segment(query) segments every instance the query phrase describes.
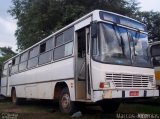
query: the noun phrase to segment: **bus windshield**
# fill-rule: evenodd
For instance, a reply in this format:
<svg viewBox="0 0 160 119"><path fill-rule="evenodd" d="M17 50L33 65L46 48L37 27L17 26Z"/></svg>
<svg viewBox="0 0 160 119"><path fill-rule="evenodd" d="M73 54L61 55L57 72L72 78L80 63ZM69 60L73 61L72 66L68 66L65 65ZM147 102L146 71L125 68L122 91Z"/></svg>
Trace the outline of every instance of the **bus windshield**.
<svg viewBox="0 0 160 119"><path fill-rule="evenodd" d="M113 64L126 65L130 65L142 67L151 67L151 65L150 58L149 58L147 50L148 46L148 38L146 34L143 34L139 32L129 30L126 28L120 27L120 26L103 23L99 23L99 36L97 44L93 42L93 59L105 63Z"/></svg>

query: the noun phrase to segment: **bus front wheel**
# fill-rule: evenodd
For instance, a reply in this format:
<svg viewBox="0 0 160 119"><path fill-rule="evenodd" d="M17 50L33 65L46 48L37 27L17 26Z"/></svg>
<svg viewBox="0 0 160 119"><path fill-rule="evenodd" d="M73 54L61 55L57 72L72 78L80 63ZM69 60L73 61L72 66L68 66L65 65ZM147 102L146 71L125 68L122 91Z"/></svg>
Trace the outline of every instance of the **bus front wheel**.
<svg viewBox="0 0 160 119"><path fill-rule="evenodd" d="M68 88L63 88L61 94L60 93L59 103L60 111L64 113L66 113L73 114L76 110L75 106L75 102L73 102L71 101L69 92Z"/></svg>

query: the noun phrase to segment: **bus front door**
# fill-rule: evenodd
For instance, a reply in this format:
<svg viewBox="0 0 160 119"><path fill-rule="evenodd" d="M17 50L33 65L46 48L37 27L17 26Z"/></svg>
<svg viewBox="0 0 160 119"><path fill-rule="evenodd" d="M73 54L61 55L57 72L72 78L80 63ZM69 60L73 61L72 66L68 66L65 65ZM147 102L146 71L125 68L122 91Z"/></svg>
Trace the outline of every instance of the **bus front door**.
<svg viewBox="0 0 160 119"><path fill-rule="evenodd" d="M76 99L81 100L91 99L90 98L90 84L89 67L89 62L90 58L89 53L89 39L90 35L89 28L87 27L82 29L81 29L76 32L77 40L77 58L76 69L77 67L76 74Z"/></svg>

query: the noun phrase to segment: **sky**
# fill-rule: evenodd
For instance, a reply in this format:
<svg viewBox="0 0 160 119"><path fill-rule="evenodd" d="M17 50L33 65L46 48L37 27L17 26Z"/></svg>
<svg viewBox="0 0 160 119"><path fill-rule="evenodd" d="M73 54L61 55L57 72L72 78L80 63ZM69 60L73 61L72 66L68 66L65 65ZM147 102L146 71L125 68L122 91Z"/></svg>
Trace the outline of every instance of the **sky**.
<svg viewBox="0 0 160 119"><path fill-rule="evenodd" d="M0 47L4 46L2 47L6 46L13 47L11 48L15 51L17 48L16 43L16 39L14 35L16 28L17 30L16 20L11 16L10 15L7 11L10 7L12 3L11 4L11 0L0 0Z"/></svg>
<svg viewBox="0 0 160 119"><path fill-rule="evenodd" d="M11 0L0 0L0 47L5 47L3 46L9 47L7 46L12 47L12 50L15 51L16 51L17 47L16 43L16 39L15 35L14 35L17 28L16 21L7 11L11 6L12 5ZM140 1L140 5L138 5L142 8L139 10L144 11L148 11L152 10L155 11L159 11L160 13L160 0L138 0L139 3Z"/></svg>

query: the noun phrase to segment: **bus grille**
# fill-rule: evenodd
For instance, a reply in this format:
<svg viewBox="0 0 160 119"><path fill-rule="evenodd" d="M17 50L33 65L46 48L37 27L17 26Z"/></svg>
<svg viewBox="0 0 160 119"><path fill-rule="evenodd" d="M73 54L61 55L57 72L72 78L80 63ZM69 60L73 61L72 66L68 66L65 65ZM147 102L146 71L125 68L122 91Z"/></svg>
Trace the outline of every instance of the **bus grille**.
<svg viewBox="0 0 160 119"><path fill-rule="evenodd" d="M142 88L149 87L149 82L152 82L153 84L153 76L151 75L143 75L123 74L107 73L106 76L106 80L108 81L112 81L114 84L116 88L123 88L121 87L128 88Z"/></svg>

